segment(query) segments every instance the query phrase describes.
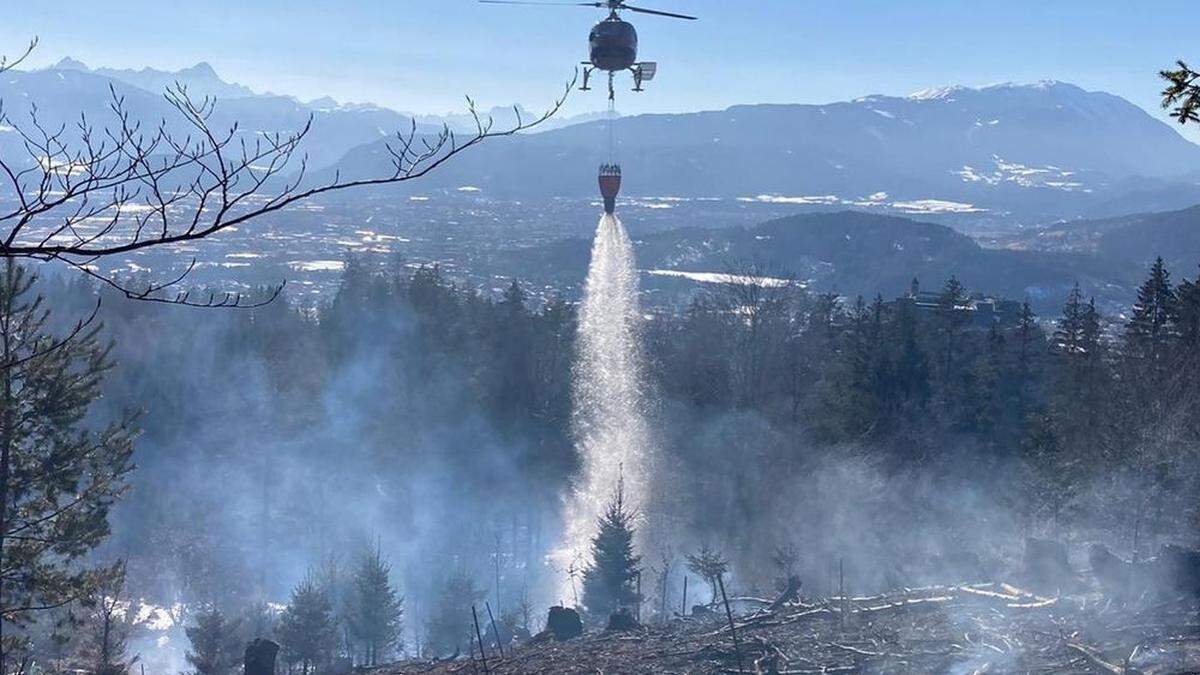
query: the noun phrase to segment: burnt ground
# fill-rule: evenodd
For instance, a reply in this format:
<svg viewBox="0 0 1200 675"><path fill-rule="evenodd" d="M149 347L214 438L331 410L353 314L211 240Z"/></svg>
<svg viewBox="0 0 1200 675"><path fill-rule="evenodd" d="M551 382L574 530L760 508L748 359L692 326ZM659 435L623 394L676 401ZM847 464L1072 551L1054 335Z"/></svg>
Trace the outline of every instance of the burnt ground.
<svg viewBox="0 0 1200 675"><path fill-rule="evenodd" d="M1111 673L1157 675L1200 671L1200 604L1194 600L1144 598L1124 604L1097 594L1055 597L1039 596L1007 584L991 583L909 589L878 596L791 603L773 611L765 607L735 616L738 650L722 613L703 619L687 618L623 633L590 633L569 642L538 642L511 647L503 660L489 650L488 671L495 674L624 673L962 673ZM484 673L478 657L438 663L411 662L375 669L373 675L405 675L421 673Z"/></svg>

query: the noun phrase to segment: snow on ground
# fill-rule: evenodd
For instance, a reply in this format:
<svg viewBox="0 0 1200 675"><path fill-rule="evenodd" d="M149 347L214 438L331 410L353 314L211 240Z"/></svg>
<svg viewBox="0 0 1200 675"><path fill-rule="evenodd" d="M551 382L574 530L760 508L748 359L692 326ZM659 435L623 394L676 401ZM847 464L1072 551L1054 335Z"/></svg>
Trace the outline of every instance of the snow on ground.
<svg viewBox="0 0 1200 675"><path fill-rule="evenodd" d="M774 204L822 205L835 205L847 203L842 199L834 195L800 196L787 196L763 194L755 197L742 197L738 198L738 202L752 202Z"/></svg>
<svg viewBox="0 0 1200 675"><path fill-rule="evenodd" d="M792 280L779 278L756 276L739 275L723 273L690 272L675 270L645 270L646 273L653 276L682 278L701 283L749 285L754 285L773 288L784 287L794 283Z"/></svg>
<svg viewBox="0 0 1200 675"><path fill-rule="evenodd" d="M877 192L864 199L849 200L833 195L792 197L792 196L765 195L737 198L742 202L777 204L818 205L830 206L834 205L853 206L872 208L891 208L906 214L922 214L985 213L987 209L972 204L931 198L901 201L888 201L889 195L885 192Z"/></svg>
<svg viewBox="0 0 1200 675"><path fill-rule="evenodd" d="M967 203L933 199L918 200L892 203L892 207L909 214L935 214L958 213L978 213L983 212L987 210Z"/></svg>
<svg viewBox="0 0 1200 675"><path fill-rule="evenodd" d="M289 267L298 272L341 272L345 267L345 262L338 260L315 260L313 261L293 261L288 263Z"/></svg>
<svg viewBox="0 0 1200 675"><path fill-rule="evenodd" d="M966 164L959 170L951 172L966 182L996 185L1006 182L1029 188L1048 188L1066 191L1089 191L1083 184L1074 178L1075 172L1050 165L1038 167L1025 165L993 155L992 160L995 166L994 170L979 169Z"/></svg>

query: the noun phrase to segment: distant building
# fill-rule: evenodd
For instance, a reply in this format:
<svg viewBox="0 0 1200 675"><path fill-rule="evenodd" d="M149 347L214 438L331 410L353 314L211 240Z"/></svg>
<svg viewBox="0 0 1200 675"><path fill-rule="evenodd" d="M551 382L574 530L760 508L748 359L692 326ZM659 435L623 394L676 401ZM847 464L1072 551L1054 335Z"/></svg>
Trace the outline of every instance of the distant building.
<svg viewBox="0 0 1200 675"><path fill-rule="evenodd" d="M954 311L970 317L966 327L986 330L994 325L1005 326L1015 325L1019 321L1022 309L1021 301L1009 300L975 293L963 304L956 307ZM914 279L908 293L890 303L896 307L907 306L919 313L937 313L943 311L941 300L942 292L921 291L918 281Z"/></svg>

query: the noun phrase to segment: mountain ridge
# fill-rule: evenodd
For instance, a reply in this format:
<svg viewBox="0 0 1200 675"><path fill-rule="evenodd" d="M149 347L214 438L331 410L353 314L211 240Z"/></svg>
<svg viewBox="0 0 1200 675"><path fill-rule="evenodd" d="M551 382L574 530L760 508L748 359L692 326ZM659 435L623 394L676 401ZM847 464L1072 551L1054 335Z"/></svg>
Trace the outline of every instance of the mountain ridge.
<svg viewBox="0 0 1200 675"><path fill-rule="evenodd" d="M1009 213L1028 221L1081 215L1120 195L1128 178L1146 179L1137 188L1150 195L1158 188L1167 207L1172 194L1195 184L1194 173L1200 162L1200 147L1134 104L1110 93L1086 91L1071 84L1048 81L1036 84L953 89L937 97L872 96L827 104L743 104L716 111L635 115L615 120L617 145L609 154L606 123L590 122L486 144L432 175L423 186L450 189L469 184L499 199L525 199L544 193L577 198L592 194L595 167L613 157L625 168L627 194L643 196L708 197L833 197L832 203L849 206L882 192L903 201L934 200L960 203L992 212ZM386 157L378 146L353 149L338 165L344 176L373 172Z"/></svg>

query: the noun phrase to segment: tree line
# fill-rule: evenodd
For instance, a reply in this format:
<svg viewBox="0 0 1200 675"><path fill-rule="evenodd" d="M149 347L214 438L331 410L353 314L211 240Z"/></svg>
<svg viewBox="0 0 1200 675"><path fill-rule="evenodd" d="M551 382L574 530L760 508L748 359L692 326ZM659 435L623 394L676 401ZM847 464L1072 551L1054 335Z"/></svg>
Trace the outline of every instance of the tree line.
<svg viewBox="0 0 1200 675"><path fill-rule="evenodd" d="M470 607L488 601L505 636L535 629L530 606L572 601L602 612L634 601L652 614L676 603L682 574L712 584L716 565L746 591L781 586L792 573L820 581L836 556L860 586L910 582L914 577L985 570L1028 534L1111 541L1134 557L1150 555L1160 541L1193 539L1197 512L1197 360L1200 356L1200 280L1174 281L1161 261L1155 262L1126 316L1105 316L1075 288L1056 317L1036 317L1027 302L981 322L980 300L951 277L936 292L852 300L791 286L724 284L704 289L683 312L654 314L643 327L660 447L671 460L661 491L645 502L610 510L602 553L624 566L614 576L592 561L577 600L549 596L561 574L543 562L554 541L557 500L577 468L569 422L575 307L559 299L535 306L517 281L496 297L459 286L432 265L372 269L350 259L336 295L315 313L276 303L242 313L163 312L139 303L110 303L84 338L47 353L35 349L69 333L100 291L77 279L52 278L33 285L27 272L11 264L0 305L0 336L7 348L5 446L17 475L52 460L60 470L42 480L8 480L20 519L6 523L4 566L11 579L3 598L8 653L25 658L61 656L73 622L105 622L105 600L123 596L171 609L173 621L188 628L196 672L217 672L249 632L276 634L298 672L339 657L368 664L393 655L402 647L411 653L447 656L471 648ZM79 639L68 641L74 653L117 662L115 641L85 648ZM635 552L632 532L644 526L670 535ZM647 582L638 598L627 587L635 568ZM121 409L129 401L143 402L140 416Z"/></svg>

